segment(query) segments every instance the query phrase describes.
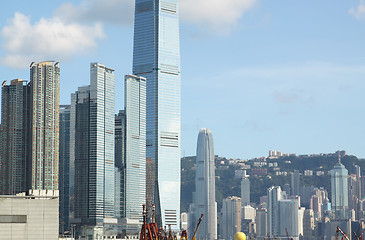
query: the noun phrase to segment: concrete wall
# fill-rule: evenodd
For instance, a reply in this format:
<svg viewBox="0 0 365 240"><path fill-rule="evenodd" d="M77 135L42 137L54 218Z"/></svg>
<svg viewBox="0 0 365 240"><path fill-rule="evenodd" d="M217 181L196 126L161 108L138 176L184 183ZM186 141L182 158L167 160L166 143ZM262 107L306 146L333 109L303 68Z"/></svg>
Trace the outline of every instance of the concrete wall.
<svg viewBox="0 0 365 240"><path fill-rule="evenodd" d="M42 197L38 196L33 199L29 197L11 196L0 196L0 240L22 240L26 239L43 240L58 240L58 236L59 212L58 214L59 201L58 197Z"/></svg>

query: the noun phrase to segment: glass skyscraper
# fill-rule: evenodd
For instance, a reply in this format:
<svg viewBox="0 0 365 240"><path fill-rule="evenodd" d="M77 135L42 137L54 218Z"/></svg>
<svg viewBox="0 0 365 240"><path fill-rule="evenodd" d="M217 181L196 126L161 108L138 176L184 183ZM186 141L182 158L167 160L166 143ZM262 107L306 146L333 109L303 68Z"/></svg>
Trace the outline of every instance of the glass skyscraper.
<svg viewBox="0 0 365 240"><path fill-rule="evenodd" d="M125 174L124 170L125 168L125 116L125 110L120 110L118 114L115 115L115 175L115 214L116 218L120 218L124 215L125 211L125 180L124 182Z"/></svg>
<svg viewBox="0 0 365 240"><path fill-rule="evenodd" d="M338 219L347 219L348 217L349 206L348 197L348 171L345 167L341 162L340 156L339 152L338 161L334 167L331 171L331 193L332 197L331 201L332 205L332 209L335 213L335 217Z"/></svg>
<svg viewBox="0 0 365 240"><path fill-rule="evenodd" d="M267 191L268 202L267 203L267 230L269 235L270 233L270 236L279 236L280 232L280 230L279 203L282 198L282 191L280 186L271 186Z"/></svg>
<svg viewBox="0 0 365 240"><path fill-rule="evenodd" d="M59 138L59 196L60 194L59 203L59 231L62 235L65 231L70 231L70 224L69 220L70 210L70 105L60 105L60 119L59 123L60 127Z"/></svg>
<svg viewBox="0 0 365 240"><path fill-rule="evenodd" d="M215 173L214 150L214 146L212 132L208 129L205 128L200 130L198 137L197 144L196 167L196 174L195 183L196 187L195 198L195 219L199 219L202 213L205 215L197 232L197 239L203 239L212 240L217 239L217 207L215 199Z"/></svg>
<svg viewBox="0 0 365 240"><path fill-rule="evenodd" d="M173 228L179 228L180 202L180 107L181 97L179 29L179 21L177 0L136 0L135 11L134 45L133 64L133 75L144 76L147 80L146 151L147 161L152 160L155 165L155 176L154 199L156 206L157 221L164 226L171 224Z"/></svg>
<svg viewBox="0 0 365 240"><path fill-rule="evenodd" d="M74 137L75 147L75 217L81 220L81 225L91 226L103 226L106 218L114 218L115 212L114 206L115 166L114 157L115 137L114 132L115 128L114 124L115 118L115 101L114 97L115 79L113 70L99 63L91 63L90 68L90 85L85 87L80 87L77 92L72 95L71 110L71 121L75 121L75 133Z"/></svg>
<svg viewBox="0 0 365 240"><path fill-rule="evenodd" d="M142 219L142 204L146 203L146 78L131 75L127 75L125 78L125 110L126 118L125 157L125 182L126 186L125 191L125 217L129 219Z"/></svg>

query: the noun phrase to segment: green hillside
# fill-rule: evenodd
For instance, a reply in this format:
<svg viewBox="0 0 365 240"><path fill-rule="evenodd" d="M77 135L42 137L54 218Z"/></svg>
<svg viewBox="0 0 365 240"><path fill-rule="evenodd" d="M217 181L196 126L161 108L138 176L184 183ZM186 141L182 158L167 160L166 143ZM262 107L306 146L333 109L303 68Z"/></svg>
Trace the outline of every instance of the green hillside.
<svg viewBox="0 0 365 240"><path fill-rule="evenodd" d="M331 170L337 161L336 155L325 155L323 156L295 156L285 157L278 159L267 159L267 164L276 162L281 171L289 172L287 176L276 176L272 168L264 167L268 169L268 177L260 177L250 176L251 192L251 202L258 204L260 197L266 195L267 188L274 185L282 186L287 183L290 184L290 172L297 170L302 172L305 170L313 170L314 174L317 171L324 171L326 175L320 176L301 176L301 185L308 186L312 185L318 187L324 187L330 195L330 177L327 173ZM221 160L227 162L225 158L216 159L216 199L218 206L218 211L221 207L222 199L231 196L240 196L240 179L235 179L235 171L242 168L236 165L221 164ZM188 210L188 206L192 201L192 196L195 189L195 156L190 157L185 157L181 159L181 211L184 212ZM342 162L349 171L350 174L353 173L353 165L360 165L363 175L365 171L365 160L359 160L356 156L347 155L342 158ZM245 163L253 168L254 159ZM246 173L250 175L250 169Z"/></svg>

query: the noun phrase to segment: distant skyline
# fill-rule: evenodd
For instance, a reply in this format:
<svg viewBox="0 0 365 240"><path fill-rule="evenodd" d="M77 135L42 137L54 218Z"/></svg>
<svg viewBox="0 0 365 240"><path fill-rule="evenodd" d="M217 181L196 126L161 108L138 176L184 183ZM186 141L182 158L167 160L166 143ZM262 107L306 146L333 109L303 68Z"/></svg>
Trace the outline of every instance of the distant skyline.
<svg viewBox="0 0 365 240"><path fill-rule="evenodd" d="M281 0L277 1L261 0L222 1L216 0L180 0L181 14L181 36L182 122L181 135L182 139L181 156L196 155L196 136L200 128L209 128L214 132L215 154L245 159L268 155L269 150L300 154L333 152L342 149L361 158L365 158L365 94L365 44L365 0L332 1L328 0L319 1L313 0L301 1ZM70 94L78 88L89 84L89 63L98 61L116 70L116 112L123 107L123 76L132 72L133 26L133 0L115 0L39 1L35 3L22 0L2 3L0 11L0 79L9 81L16 78L29 80L29 66L32 61L58 60L61 67L61 104L70 104Z"/></svg>

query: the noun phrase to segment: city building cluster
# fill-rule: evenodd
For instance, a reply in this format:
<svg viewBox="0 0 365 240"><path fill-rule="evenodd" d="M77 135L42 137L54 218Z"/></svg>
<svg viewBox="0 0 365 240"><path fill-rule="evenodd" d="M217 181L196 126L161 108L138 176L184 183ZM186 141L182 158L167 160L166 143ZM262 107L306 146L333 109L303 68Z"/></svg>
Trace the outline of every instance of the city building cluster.
<svg viewBox="0 0 365 240"><path fill-rule="evenodd" d="M98 62L90 63L90 83L86 86L75 86L75 92L70 95L70 105L60 103L61 66L59 62L47 61L30 64L30 81L16 79L2 83L0 138L0 239L136 239L142 226L161 226L153 232L170 230L177 232L185 229L190 237L195 234L197 240L233 239L237 232L245 232L250 239L276 239L285 238L310 240L335 239L338 233L351 240L353 234L361 236L357 229L364 229L365 201L360 167L356 165L347 170L340 160L347 154L343 150L333 154L298 155L302 159L339 156L330 173L322 167L289 170L297 155L273 151L269 151L269 156L249 160L220 158L214 155L213 135L209 128L200 129L197 142L196 162L191 169L195 174L195 186L191 201L185 212L180 211L181 195L181 163L180 158L181 128L181 95L179 22L177 0L135 0L133 63L132 73L124 76L124 108L115 113L115 96L122 93L115 92L115 70ZM217 202L217 170L236 168L232 178L240 181L240 196L223 196L221 201ZM272 184L260 198L260 203L252 201L252 192L257 190L250 180L269 181L277 177L290 177L290 183ZM302 183L305 178L322 177L330 174L330 189ZM224 187L229 188L228 182Z"/></svg>
<svg viewBox="0 0 365 240"><path fill-rule="evenodd" d="M345 151L339 151L333 154L301 155L301 159L312 157L337 157L337 161L330 171L319 175L314 175L312 169L287 171L290 182L272 186L268 188L265 195L261 196L259 202L251 201L252 188L249 180L262 181L272 175L276 176L275 171L268 168L275 168L282 164L288 164L288 157L296 157L296 155L270 153L269 158L259 158L245 161L246 166L254 166L254 168L241 168L241 160L226 159L216 156L214 161L218 169L230 166L233 160L236 167L241 169L235 170L234 179L240 179L241 185L241 196L233 196L223 197L220 211L215 215L210 214L206 211L214 200L207 197L206 192L211 192L214 176L198 173L199 164L204 164L208 170L213 163L213 145L208 147L200 143L200 132L198 140L196 163L196 176L195 180L196 190L193 194L193 201L189 206L188 211L182 215L182 229L192 229L196 222L197 216L202 213L212 216L205 219L206 223L215 226L214 231L209 231L202 229L198 232L202 239L233 239L235 233L241 231L247 234L249 238L256 239L303 239L307 240L334 239L339 235L348 239L360 237L364 228L365 204L363 186L364 179L361 175L360 165L353 165L349 172L340 160L347 156ZM319 187L303 184L306 180L316 177L323 177L326 174L330 178L330 188ZM265 175L247 175L257 169L266 170ZM266 160L275 157L271 160L282 158L279 163ZM205 158L200 157L202 149L209 152L204 154ZM209 143L214 144L209 130ZM199 187L203 182L206 187L203 191ZM203 196L207 199L205 201L197 200ZM216 233L217 237L210 236L212 232ZM262 163L259 167L256 163ZM280 176L283 180L286 176Z"/></svg>
<svg viewBox="0 0 365 240"><path fill-rule="evenodd" d="M0 147L0 197L5 199L6 205L0 204L0 222L1 234L7 239L16 239L19 228L34 229L24 233L24 239L58 239L58 235L81 239L114 239L122 237L137 235L142 223L142 211L145 204L150 220L153 208L156 223L160 226L169 226L174 230L179 230L180 220L180 113L181 105L179 31L177 1L152 1L136 0L135 7L133 63L132 74L125 76L124 87L124 109L115 114L115 95L123 93L115 92L115 70L98 62L90 63L90 85L80 86L70 97L71 105L60 104L60 94L61 68L58 62L48 61L30 64L30 82L18 79L12 80L8 86L5 80L2 85ZM42 221L50 224L39 227L33 222L37 209L42 215ZM13 212L6 211L2 208L15 209L23 205L25 209ZM49 204L41 204L49 200ZM31 208L29 212L24 206Z"/></svg>

